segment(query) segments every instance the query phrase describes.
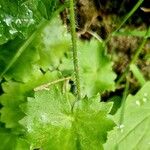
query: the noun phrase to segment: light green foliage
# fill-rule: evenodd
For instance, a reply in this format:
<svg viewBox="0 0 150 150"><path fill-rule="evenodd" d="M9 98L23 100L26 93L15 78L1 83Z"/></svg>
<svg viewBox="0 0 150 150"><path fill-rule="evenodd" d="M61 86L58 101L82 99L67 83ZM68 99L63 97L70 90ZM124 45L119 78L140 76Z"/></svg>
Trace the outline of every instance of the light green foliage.
<svg viewBox="0 0 150 150"><path fill-rule="evenodd" d="M41 33L34 41L34 45L37 50L38 51L40 56L40 61L39 59L38 63L43 70L47 70L48 68L54 70L52 69L56 69L59 66L61 59L64 55L64 53L70 50L71 46L71 38L69 34L68 34L65 26L63 26L61 21L59 17L56 18L51 20L51 22L46 25L46 26Z"/></svg>
<svg viewBox="0 0 150 150"><path fill-rule="evenodd" d="M62 94L59 88L54 86L55 87L51 87L49 91L42 91L36 92L34 98L28 98L28 102L22 106L22 108L27 116L21 121L21 125L22 123L26 128L26 133L27 131L26 138L31 144L32 148L42 148L45 150L54 149L52 150L67 149L75 150L77 149L81 149L85 150L92 149L92 150L97 149L101 150L103 148L102 144L106 141L107 132L113 128L114 124L108 117L107 115L112 107L112 103L100 103L98 97L93 98L89 99L86 98L82 100L75 103L73 108L73 104L68 97L68 93Z"/></svg>
<svg viewBox="0 0 150 150"><path fill-rule="evenodd" d="M142 30L134 29L135 28L131 29L131 26L129 29L127 28L128 29L124 28L126 29L122 29L119 31L114 33L113 36L132 36L141 37L145 37L145 35L147 31L146 30ZM150 29L147 34L147 37L150 37Z"/></svg>
<svg viewBox="0 0 150 150"><path fill-rule="evenodd" d="M97 101L98 97L89 100L85 99L88 103L82 102L75 104L77 105L72 113L73 96L67 98L67 94L62 95L59 90L53 88L52 93L49 91L41 91L36 93L44 93L43 97L39 97L35 95L35 99L38 99L36 104L32 97L26 105L30 109L24 110L27 115L24 119L24 124L27 128L27 138L32 145L36 147L43 146L46 150L50 147L57 149L63 146L63 148L76 149L79 147L82 149L87 149L90 147L93 149L98 148L103 149L102 144L106 141L107 131L111 130L114 125L113 122L106 117L111 106L109 104L102 108L104 104ZM64 56L64 53L70 49L70 37L67 33L65 28L61 25L61 21L57 18L48 23L46 23L40 30L39 34L34 35L34 39L31 40L29 46L28 44L20 55L5 74L4 76L7 81L2 84L2 88L5 93L0 96L0 101L3 106L1 110L1 122L5 123L5 127L14 130L8 132L5 137L10 133L10 139L7 141L11 143L11 136L18 142L19 134L22 134L22 126L18 124L18 121L24 117L24 113L20 110L20 105L26 102L26 98L29 96L33 96L33 89L39 85L58 79L60 76L58 72L47 72L47 70L53 70L58 68L61 60ZM20 42L16 39L2 46L1 55L1 66L2 64L1 73L9 65L12 59L17 55L19 45L24 44L20 39ZM95 40L90 44L93 45L93 51L99 45ZM85 51L88 46L87 43L85 49L83 43L79 43L84 49ZM45 74L44 76L40 70L40 68L48 73ZM81 59L85 59L87 57L82 54ZM23 82L18 82L12 81L12 79ZM109 68L111 71L111 63L109 63ZM44 118L39 119L39 115ZM30 133L30 128L34 131ZM84 108L80 107L84 104ZM44 120L48 118L48 122ZM32 124L35 120L36 124ZM64 141L60 140L64 137ZM59 33L57 35L56 29ZM89 106L91 109L87 110ZM16 41L15 45L12 44ZM94 54L95 58L97 53ZM12 55L9 55L11 51ZM86 62L82 64L84 66ZM67 101L69 98L70 102ZM102 66L105 62L101 64Z"/></svg>
<svg viewBox="0 0 150 150"><path fill-rule="evenodd" d="M114 117L118 126L112 131L109 134L107 143L105 145L105 149L108 150L128 150L148 150L150 149L150 145L149 141L150 133L149 127L150 123L150 82L147 82L141 90L134 96L129 95L126 100L125 108L124 117L123 123L120 125L118 124L120 117L120 111L118 111L118 112Z"/></svg>
<svg viewBox="0 0 150 150"><path fill-rule="evenodd" d="M1 84L0 89L0 150L32 150L35 148L45 150L108 150L116 149L121 150L131 149L150 150L149 141L150 134L149 130L150 118L149 120L150 112L150 85L149 81L135 96L129 96L126 101L124 117L123 123L119 126L118 122L120 118L120 110L115 114L117 109L120 105L116 104L113 108L112 103L100 102L100 98L101 94L107 91L113 91L115 88L115 81L116 76L112 69L112 61L106 50L105 42L94 39L84 42L77 38L79 61L79 69L81 84L82 100L78 101L75 95L75 82L73 77L74 73L71 48L71 38L66 27L62 25L61 19L56 15L68 5L68 0L64 5L60 4L60 0L0 0L0 80ZM136 30L129 33L125 30L122 34L120 29L120 33L114 33L114 36L121 34L133 35L143 37L145 32ZM136 77L143 84L147 81L143 80L135 68L131 68ZM124 24L137 8L137 5L129 14L118 29ZM115 121L117 125L112 131L115 124L110 118L110 113L114 114ZM111 101L120 100L120 97L114 96ZM40 85L39 91L33 91ZM71 80L73 84L67 84L70 82L65 77ZM143 0L139 0L138 5L139 6ZM110 131L108 138L107 137L107 132ZM148 54L145 59L149 60ZM146 36L149 37L149 30ZM45 86L49 82L49 87Z"/></svg>
<svg viewBox="0 0 150 150"><path fill-rule="evenodd" d="M143 75L140 71L138 67L134 64L131 64L130 67L130 69L140 84L142 86L146 83L145 79Z"/></svg>
<svg viewBox="0 0 150 150"><path fill-rule="evenodd" d="M107 91L116 89L115 88L115 84L114 81L116 77L115 73L112 70L112 63L109 56L107 55L106 51L106 47L105 47L103 42L101 43L100 44L98 40L92 39L90 42L88 41L85 42L79 41L78 42L79 62L80 66L81 86L82 96L88 95L86 96L90 97L97 94L98 93L102 93L107 90ZM69 58L64 58L62 65L60 65L60 70L61 70L66 74L72 73L73 71L73 66L71 62L70 56L67 57Z"/></svg>
<svg viewBox="0 0 150 150"><path fill-rule="evenodd" d="M102 93L107 90L107 91L116 89L115 88L115 84L114 81L116 77L115 73L112 70L112 63L109 57L106 53L106 48L104 45L104 43L99 43L98 41L94 40L90 41L90 43L86 42L87 43L80 43L79 48L79 59L81 67L81 83L83 94L84 95L86 95L90 97L97 94L98 92Z"/></svg>
<svg viewBox="0 0 150 150"><path fill-rule="evenodd" d="M7 128L20 128L20 126L18 123L18 122L24 115L21 111L19 107L19 105L25 102L27 96L32 96L34 91L32 90L39 85L58 79L60 76L58 72L51 72L53 73L47 72L44 76L42 73L38 74L35 74L33 78L29 78L31 79L27 82L25 83L13 82L15 81L4 82L2 85L3 90L5 93L0 96L0 101L1 103L4 107L0 110L1 116L1 121L4 122Z"/></svg>

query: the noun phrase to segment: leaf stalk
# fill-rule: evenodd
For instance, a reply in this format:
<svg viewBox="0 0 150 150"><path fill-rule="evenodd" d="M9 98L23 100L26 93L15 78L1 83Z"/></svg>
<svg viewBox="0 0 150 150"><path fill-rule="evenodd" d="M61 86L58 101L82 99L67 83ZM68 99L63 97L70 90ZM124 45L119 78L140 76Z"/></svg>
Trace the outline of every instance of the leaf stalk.
<svg viewBox="0 0 150 150"><path fill-rule="evenodd" d="M71 30L72 46L73 58L74 70L75 78L75 82L77 89L77 99L80 100L81 98L80 83L79 68L78 58L77 45L77 41L76 30L75 17L74 4L74 0L70 0L70 16Z"/></svg>

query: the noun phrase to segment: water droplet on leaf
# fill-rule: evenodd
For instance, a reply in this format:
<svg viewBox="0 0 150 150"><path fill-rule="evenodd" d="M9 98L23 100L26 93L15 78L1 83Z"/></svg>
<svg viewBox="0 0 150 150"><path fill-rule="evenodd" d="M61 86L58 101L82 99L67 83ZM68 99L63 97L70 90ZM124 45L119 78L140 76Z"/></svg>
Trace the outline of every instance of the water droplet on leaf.
<svg viewBox="0 0 150 150"><path fill-rule="evenodd" d="M15 23L17 24L21 24L21 22L22 24L21 19L16 19Z"/></svg>
<svg viewBox="0 0 150 150"><path fill-rule="evenodd" d="M147 102L147 98L143 98L143 100L142 98L143 102Z"/></svg>
<svg viewBox="0 0 150 150"><path fill-rule="evenodd" d="M45 123L48 121L48 117L46 113L42 113L44 114L41 114L41 121Z"/></svg>
<svg viewBox="0 0 150 150"><path fill-rule="evenodd" d="M147 97L148 95L148 93L144 93L144 97Z"/></svg>
<svg viewBox="0 0 150 150"><path fill-rule="evenodd" d="M5 17L3 21L6 23L7 26L11 26L11 25L13 21L12 17L8 16L6 16L6 19Z"/></svg>
<svg viewBox="0 0 150 150"><path fill-rule="evenodd" d="M126 127L122 124L118 126L118 129L122 132L123 132L123 128Z"/></svg>
<svg viewBox="0 0 150 150"><path fill-rule="evenodd" d="M140 101L137 100L136 103L136 105L140 106L141 105Z"/></svg>
<svg viewBox="0 0 150 150"><path fill-rule="evenodd" d="M14 34L18 32L16 29L12 29L8 31L10 32L9 33L13 35Z"/></svg>
<svg viewBox="0 0 150 150"><path fill-rule="evenodd" d="M32 132L32 130L31 126L27 126L27 130L28 132Z"/></svg>

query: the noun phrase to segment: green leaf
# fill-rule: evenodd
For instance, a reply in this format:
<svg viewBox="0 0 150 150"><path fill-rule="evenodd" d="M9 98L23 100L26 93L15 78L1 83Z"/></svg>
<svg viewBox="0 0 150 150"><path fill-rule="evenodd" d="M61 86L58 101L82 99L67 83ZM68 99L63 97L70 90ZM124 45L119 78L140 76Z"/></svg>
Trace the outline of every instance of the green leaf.
<svg viewBox="0 0 150 150"><path fill-rule="evenodd" d="M33 63L38 60L39 56L36 49L34 48L33 44L31 44L33 40L41 31L45 25L47 21L43 21L40 25L37 32L34 32L26 41L22 41L22 40L17 38L11 41L7 42L8 43L1 46L0 47L0 80L5 75L10 78L13 78L18 81L22 81L25 82L27 77L25 73L27 73L31 75L33 70ZM22 67L22 65L25 65L25 67ZM11 72L11 70L12 68L13 72ZM5 74L8 73L7 75ZM29 46L30 44L30 48ZM28 68L25 68L26 67Z"/></svg>
<svg viewBox="0 0 150 150"><path fill-rule="evenodd" d="M29 80L30 76L34 76L35 72L37 75L39 68L39 67L32 65L39 59L39 55L36 50L36 49L31 46L29 46L31 47L25 50L27 51L22 52L20 56L18 58L18 52L19 50L20 52L20 47L18 51L18 49L18 48L22 42L17 39L0 46L1 51L0 49L0 74L1 78L4 74L4 76L7 80L10 79L14 79L18 81L21 81L26 82ZM14 61L12 65L12 60L13 60L16 59L15 62ZM10 65L11 63L11 67Z"/></svg>
<svg viewBox="0 0 150 150"><path fill-rule="evenodd" d="M148 34L146 30L145 30L131 29L131 26L130 29L120 29L118 32L113 33L113 36L130 36L141 37L145 37L146 32L147 33L147 37L150 37L150 31L149 29Z"/></svg>
<svg viewBox="0 0 150 150"><path fill-rule="evenodd" d="M115 73L112 70L112 63L109 56L106 53L106 46L105 48L103 41L101 44L99 41L92 39L89 43L89 41L84 42L80 41L78 41L79 64L80 68L81 84L81 89L83 97L86 95L89 97L95 95L100 92L101 93L105 92L103 91L108 91L116 89L115 88L115 83L114 81L116 77ZM71 74L73 71L73 65L71 61L71 53L69 57L68 55L68 58L64 58L62 62L62 65L60 65L60 69L63 73L67 74Z"/></svg>
<svg viewBox="0 0 150 150"><path fill-rule="evenodd" d="M70 149L72 150L81 149L85 150L90 149L94 150L95 149L99 149L99 150L103 149L102 143L105 143L107 136L107 132L113 128L114 124L107 116L113 104L109 103L100 103L98 97L96 97L89 99L86 98L82 100L75 103L74 108L69 98L67 93L63 94L61 93L60 89L56 87L52 87L49 91L42 91L36 92L34 98L28 98L28 102L22 106L23 111L25 112L27 116L19 122L25 126L27 134L26 135L27 140L31 143L31 148L41 148L45 150L51 149L56 150L62 149L63 150Z"/></svg>
<svg viewBox="0 0 150 150"><path fill-rule="evenodd" d="M58 0L38 0L38 3L36 2L37 0L34 0L34 3L37 3L37 8L39 12L40 12L43 17L49 20L50 19L52 14L54 13L57 8L58 10L59 4L60 6L60 1Z"/></svg>
<svg viewBox="0 0 150 150"><path fill-rule="evenodd" d="M62 24L62 22L59 17L54 18L56 19L52 19L50 23L46 26L41 34L35 39L34 44L35 42L35 47L39 53L40 57L40 59L38 62L38 63L43 70L52 69L56 69L59 65L61 60L64 55L64 53L68 52L70 49L71 38L69 34L67 33L67 29Z"/></svg>
<svg viewBox="0 0 150 150"><path fill-rule="evenodd" d="M46 19L50 20L53 13L61 6L59 0L17 0L13 1L7 0L1 0L0 3L0 45L5 43L11 39L13 39L17 36L20 38L25 39L30 36L33 31L36 30L37 25L41 22L42 18L46 18Z"/></svg>
<svg viewBox="0 0 150 150"><path fill-rule="evenodd" d="M33 34L29 33L29 36L26 36L26 38L21 38L18 34L12 37L10 37L4 31L4 35L0 35L0 37L5 38L3 37L7 36L8 41L3 43L3 45L0 45L0 81L4 76L8 79L14 79L18 81L25 82L29 81L28 80L28 76L33 74L34 66L32 65L39 60L41 66L41 64L42 60L46 59L44 62L48 61L46 65L51 66L53 62L53 60L57 60L55 62L59 62L59 58L57 59L57 56L62 55L60 54L69 47L69 43L66 43L67 36L64 38L54 31L58 29L58 32L63 35L64 31L66 31L62 25L60 20L57 16L56 19L53 19L52 23L48 24L48 21L40 19L40 22L37 23L37 27L34 23L34 30ZM4 8L0 11L5 11L0 15L4 17L6 12L11 14L13 16L12 17L8 16L8 18L1 18L0 22L0 26L2 26L3 21L5 21L9 22L11 27L14 25L13 29L17 30L15 24L19 19L19 15L27 15L27 11L19 10L23 7L25 7L33 15L32 17L38 18L39 13L36 8L40 5L40 0L36 2L34 0L29 2L30 1L22 2L23 1L8 2L6 5L6 2L2 0L0 3L1 8ZM51 13L55 11L53 4L57 2L53 0L54 1L49 1L51 7L49 11L53 10ZM9 4L13 5L11 10L6 9L8 8ZM51 46L48 41L50 41L54 42L54 40L58 41L58 43L51 43ZM30 29L32 28L26 25L25 24L26 30ZM21 27L24 25L23 22L18 23ZM27 32L23 27L22 31L26 33ZM58 55L56 56L54 49L55 49ZM42 3L46 3L48 2L43 0ZM49 55L51 55L51 59L49 59ZM9 28L8 27L4 25L5 28ZM23 16L23 19L27 19ZM16 17L15 20L13 17ZM45 7L49 7L48 5ZM21 13L17 12L21 11ZM6 29L3 30L7 31ZM59 39L62 38L63 40ZM16 15L14 14L17 13ZM50 46L52 47L47 47ZM61 51L62 48L62 52Z"/></svg>
<svg viewBox="0 0 150 150"><path fill-rule="evenodd" d="M27 41L23 42L17 38L15 40L11 41L4 45L0 46L0 78L4 77L8 79L14 79L18 81L25 82L29 80L30 76L33 76L38 69L41 68L45 71L49 69L53 70L57 68L60 63L61 59L66 51L70 50L70 37L65 27L63 26L61 21L59 17L54 18L56 19L52 19L50 23L46 22L48 21L43 21L40 25L38 29ZM54 32L57 30L59 32Z"/></svg>
<svg viewBox="0 0 150 150"><path fill-rule="evenodd" d="M20 137L19 136L14 134L9 130L3 129L5 128L0 128L0 139L1 143L0 150L29 150L30 148L28 143Z"/></svg>
<svg viewBox="0 0 150 150"><path fill-rule="evenodd" d="M55 67L59 64L62 57L65 51L69 50L70 45L68 41L70 40L70 36L66 33L66 29L63 27L61 22L59 18L56 18L49 23L44 29L42 27L40 34L27 46L23 44L23 52L21 47L22 54L19 52L20 56L18 58L18 53L17 48L23 41L17 41L18 39L12 41L5 44L1 46L0 57L0 73L2 73L6 68L10 68L8 69L4 76L8 82L3 83L2 86L4 93L0 98L0 101L4 107L1 110L1 121L5 123L7 128L18 128L18 120L23 117L23 113L20 111L19 106L21 103L25 102L26 97L30 95L35 87L41 84L49 82L58 78L57 73L53 72L52 73L48 72L43 76L41 72L39 67L41 67L45 72L51 68ZM16 81L22 81L20 82L15 82L10 80L13 79ZM59 31L60 35L55 32L55 30ZM11 63L12 59L14 60L15 57L15 62ZM61 34L66 36L65 38L61 36Z"/></svg>
<svg viewBox="0 0 150 150"><path fill-rule="evenodd" d="M109 133L108 140L106 144L105 145L105 149L108 150L131 150L135 149L144 150L149 150L150 148L150 141L149 143L150 135L150 129L149 131L150 119L150 82L147 82L139 92L134 96L129 95L126 100L124 115L124 120L122 124L120 125L118 124L120 116L120 111L115 115L115 119L118 125L118 127L114 128L114 130Z"/></svg>
<svg viewBox="0 0 150 150"><path fill-rule="evenodd" d="M31 5L30 6L25 3L25 0L22 1L18 0L14 1L6 0L1 0L0 3L0 24L0 45L6 43L8 40L13 39L17 36L18 36L21 38L25 38L29 36L33 30L35 30L36 25L39 21L40 18L35 18L38 16L34 16L34 13L31 7L32 7L33 4Z"/></svg>
<svg viewBox="0 0 150 150"><path fill-rule="evenodd" d="M143 74L142 73L139 69L135 64L130 64L130 69L135 77L137 79L141 86L143 86L146 82L146 81Z"/></svg>
<svg viewBox="0 0 150 150"><path fill-rule="evenodd" d="M42 73L38 74L35 74L34 77L30 77L30 79L29 81L25 83L15 82L10 80L9 82L4 82L2 85L2 87L4 92L5 93L0 96L0 101L3 106L1 110L0 109L1 117L1 121L6 124L6 128L16 128L16 129L20 128L20 124L19 126L18 121L19 120L24 116L24 113L20 110L19 105L25 102L27 97L33 95L33 89L38 86L52 81L58 79L60 76L59 72L51 72L53 73L47 72L44 76Z"/></svg>

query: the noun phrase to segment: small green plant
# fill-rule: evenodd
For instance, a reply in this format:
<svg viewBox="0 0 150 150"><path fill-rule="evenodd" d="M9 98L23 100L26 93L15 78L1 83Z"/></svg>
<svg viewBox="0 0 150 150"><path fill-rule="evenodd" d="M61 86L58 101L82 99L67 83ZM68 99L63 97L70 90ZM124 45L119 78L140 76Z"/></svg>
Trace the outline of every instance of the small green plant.
<svg viewBox="0 0 150 150"><path fill-rule="evenodd" d="M28 150L32 149L55 150L106 150L142 149L147 150L150 148L149 143L150 134L148 128L150 120L149 113L150 97L149 93L150 89L150 82L146 80L136 65L136 61L141 51L149 36L149 30L141 35L144 39L133 57L131 62L125 71L116 83L117 74L112 70L113 63L110 56L107 52L107 43L110 37L120 34L119 30L140 5L144 0L139 0L133 9L129 13L117 29L104 41L93 38L89 41L83 41L76 36L75 13L74 9L75 5L73 0L67 1L63 4L57 0L27 0L21 1L19 0L12 2L8 0L0 0L0 32L0 71L1 91L0 102L1 106L0 111L0 138L1 142L0 150ZM114 102L101 102L101 95L109 91L114 91L126 76L128 76L130 69L142 87L142 89L133 96L129 95L129 83L127 79L122 101L121 108L117 107L118 112L111 116L111 112L114 104ZM70 11L70 34L66 28L63 24L58 14L68 7Z"/></svg>

